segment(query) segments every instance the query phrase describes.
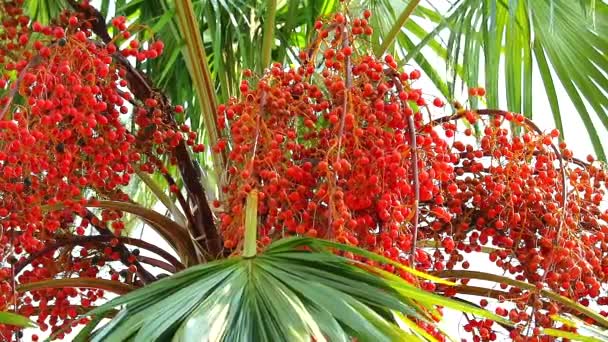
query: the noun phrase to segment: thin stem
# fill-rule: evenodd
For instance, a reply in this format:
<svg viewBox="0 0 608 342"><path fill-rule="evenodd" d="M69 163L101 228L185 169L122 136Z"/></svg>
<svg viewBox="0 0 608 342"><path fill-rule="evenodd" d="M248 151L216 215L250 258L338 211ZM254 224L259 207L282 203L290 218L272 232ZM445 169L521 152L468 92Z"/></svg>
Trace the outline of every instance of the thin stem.
<svg viewBox="0 0 608 342"><path fill-rule="evenodd" d="M21 284L15 289L20 293L44 289L61 288L71 287L82 288L89 288L106 290L120 295L125 294L134 290L133 286L110 280L91 278L69 278L65 279L54 279L24 284Z"/></svg>
<svg viewBox="0 0 608 342"><path fill-rule="evenodd" d="M414 191L415 196L414 205L414 215L412 225L413 223L412 239L410 255L410 266L415 268L415 260L416 244L418 232L419 210L420 195L419 174L418 166L417 147L415 124L414 125L413 115L408 115L408 124L410 133L411 147L411 162Z"/></svg>
<svg viewBox="0 0 608 342"><path fill-rule="evenodd" d="M341 150L342 137L344 133L345 121L348 109L348 105L350 93L350 89L352 85L352 76L351 55L345 57L345 71L346 77L342 110L338 135L337 158L336 158L339 162L340 158ZM343 34L344 34L342 46L344 48L349 47L350 45L348 34L348 31L345 24L344 27Z"/></svg>

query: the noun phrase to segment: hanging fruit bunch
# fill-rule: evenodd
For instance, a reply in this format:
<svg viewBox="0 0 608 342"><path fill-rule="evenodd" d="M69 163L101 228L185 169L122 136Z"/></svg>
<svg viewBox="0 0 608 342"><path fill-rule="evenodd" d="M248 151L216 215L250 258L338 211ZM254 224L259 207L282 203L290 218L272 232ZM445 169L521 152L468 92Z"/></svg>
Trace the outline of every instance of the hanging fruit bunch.
<svg viewBox="0 0 608 342"><path fill-rule="evenodd" d="M509 333L512 339L521 340L523 334L538 336L544 327L556 326L549 315L561 312L560 304L542 299L537 290L550 289L585 306L595 303L605 317L608 299L600 286L608 281L608 212L601 205L606 188L606 171L596 163L576 160L563 142L558 142L559 131L544 132L523 115L499 110L472 110L455 102L452 115L444 116L445 101L428 95L419 85L420 70L399 67L393 55L375 56L370 47L369 10L358 16L341 13L315 23L316 33L309 49L300 52L300 64L290 67L275 63L259 76L245 70L239 95L218 109L218 124L227 134L214 149L218 151L229 148L225 209L220 226L226 248L235 249L243 240L244 202L251 189L259 190L260 247L282 237L298 235L323 238L359 246L416 268L460 280L464 287L446 289L423 283L428 290L486 296L465 285L479 274L466 271L482 252L497 266L496 273L508 272L509 278L533 284L527 289L501 282L500 291L490 290L494 297L517 304L499 304L495 311L520 324ZM475 334L475 340L496 340L492 322L471 319L464 329ZM470 96L485 96L484 88L472 88ZM529 325L536 327L532 334L522 330ZM394 266L384 265L387 271L394 271ZM482 299L481 306L488 306L488 300Z"/></svg>
<svg viewBox="0 0 608 342"><path fill-rule="evenodd" d="M181 262L151 244L120 236L125 226L122 209L128 204L140 211L123 191L135 174L160 172L174 188L175 184L161 160L173 158L188 145L201 150L195 142L196 134L187 127L178 127L172 116L184 110L179 106L172 107L161 94L155 93L125 59L133 57L140 61L155 58L163 52L163 42L148 41L145 48L127 29L125 17L112 20L116 34L112 38L106 32L95 37L92 30L94 21L86 14L90 9L85 1L76 13L66 12L49 25L32 22L23 12L23 0L15 1L0 1L0 182L0 310L15 310L27 316L36 316L41 331L69 333L72 326L85 322L76 316L105 298L105 290L121 293L157 279L142 267L138 251L124 244L158 252L171 262L173 271L193 260L195 253L187 233L173 232L175 240L182 240ZM13 330L0 324L0 340L10 340ZM69 280L65 285L43 282L54 279ZM74 278L85 279L68 284ZM131 119L135 124L125 125Z"/></svg>

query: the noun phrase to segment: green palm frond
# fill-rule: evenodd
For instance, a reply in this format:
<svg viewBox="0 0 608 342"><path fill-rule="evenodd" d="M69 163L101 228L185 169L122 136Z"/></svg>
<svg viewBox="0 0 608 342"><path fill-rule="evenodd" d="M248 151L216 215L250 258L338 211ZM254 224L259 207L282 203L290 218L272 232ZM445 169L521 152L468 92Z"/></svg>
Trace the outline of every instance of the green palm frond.
<svg viewBox="0 0 608 342"><path fill-rule="evenodd" d="M308 238L292 238L278 241L268 247L266 251L252 258L234 257L226 260L193 267L116 299L88 313L95 319L78 337L81 341L90 337L92 341L124 340L143 341L171 340L176 341L295 341L314 340L349 341L351 336L367 341L435 340L409 320L414 319L433 324L436 311L433 305L441 305L496 320L506 324L510 322L487 311L427 292L393 275L329 252L339 250L360 252L367 257L372 253L355 248ZM108 324L93 331L101 318L116 307L123 310Z"/></svg>
<svg viewBox="0 0 608 342"><path fill-rule="evenodd" d="M57 18L61 11L68 7L66 1L62 0L49 1L45 0L30 0L25 2L27 10L27 14L32 18L44 24L49 24L50 20L54 18Z"/></svg>
<svg viewBox="0 0 608 342"><path fill-rule="evenodd" d="M428 15L429 9L421 6L414 14L416 18L400 32L404 37L423 36L426 31L414 30L415 24L420 17L436 23L438 29L428 32L407 58L420 58L422 47L429 47L447 62L452 81L448 83L451 97L456 93L458 81L472 88L483 81L487 90L488 107L507 107L510 111L520 112L533 119L533 70L537 69L542 80L556 127L563 132L565 121L572 118L571 113L566 117L559 108L565 99L559 99L556 89L559 85L564 88L575 107L587 130L597 156L606 161L606 156L598 131L608 129L608 95L602 89L608 88L608 24L608 4L591 0L461 0L453 3L448 15L443 18L433 18ZM442 42L441 30L449 32L447 40ZM505 76L504 83L498 77L504 72ZM507 103L500 103L501 96L505 96ZM595 127L593 122L599 122L603 127Z"/></svg>
<svg viewBox="0 0 608 342"><path fill-rule="evenodd" d="M605 161L606 156L599 132L608 130L608 96L605 90L608 86L608 6L606 2L590 0L486 0L422 1L405 24L397 19L408 11L410 1L373 0L360 3L373 9L375 14L371 22L375 32L372 41L375 50L380 52L384 39L393 39L392 32L399 32L388 52L402 57L402 64L414 61L421 67L446 98L460 96L460 85L471 87L486 84L488 107L505 107L514 112L520 112L533 119L533 76L537 70L543 84L555 125L562 133L566 122L573 119L574 113L563 113L559 106L571 101L584 125L598 158ZM448 71L438 69L428 62L428 57L440 57L447 63ZM557 89L563 87L570 99L559 98ZM506 103L499 103L504 96ZM504 72L505 79L499 79ZM428 56L430 51L436 56Z"/></svg>
<svg viewBox="0 0 608 342"><path fill-rule="evenodd" d="M25 317L24 317L20 315L8 312L0 312L0 324L9 325L20 327L33 327L36 325L35 324Z"/></svg>

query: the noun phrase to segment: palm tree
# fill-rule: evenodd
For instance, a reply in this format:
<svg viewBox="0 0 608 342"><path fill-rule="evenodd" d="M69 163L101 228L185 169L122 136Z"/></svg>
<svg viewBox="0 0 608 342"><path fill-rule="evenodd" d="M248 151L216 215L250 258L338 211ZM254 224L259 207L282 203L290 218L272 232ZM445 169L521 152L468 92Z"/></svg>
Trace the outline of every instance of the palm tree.
<svg viewBox="0 0 608 342"><path fill-rule="evenodd" d="M484 82L488 108L505 107L499 100L504 95L508 109L524 114L526 119L533 119L532 70L539 69L556 127L562 130L566 119L573 119L562 114L556 87L563 86L584 123L599 160L607 160L594 119L608 129L607 100L608 47L607 28L608 4L592 1L533 1L465 0L446 3L447 11L434 2L377 0L350 2L346 8L338 0L298 1L211 0L194 2L187 0L101 1L97 11L85 13L91 19L124 15L144 39L154 36L165 42L165 55L139 64L128 72L139 76L132 86L141 91L140 100L161 93L186 107L185 113L175 116L179 124L187 122L207 146L215 146L222 135L216 123L217 106L238 93L244 71L249 69L261 75L273 60L287 64L298 63L298 54L314 36L316 19L343 10L355 12L369 6L375 14L370 21L373 31L370 48L378 56L391 52L401 66L416 62L446 99L457 99L463 88L473 88ZM116 315L111 323L94 332L93 339L110 338L143 340L172 337L179 341L199 340L211 331L191 329L191 325L225 320L207 329L218 329L227 341L256 335L262 340L280 340L287 337L344 340L353 335L368 340L419 338L434 340L420 325L433 324L435 303L497 321L507 328L512 323L475 306L466 299L452 300L429 293L377 268L362 273L363 264L352 265L346 258L328 252L337 250L401 267L388 259L358 249L313 239L280 240L258 255L250 250L239 257L202 263L210 259L223 259L221 238L214 228L212 200L222 200L223 171L227 160L220 154L191 155L184 149L177 165L168 170L187 201L182 213L179 196L163 189L167 177L137 172L139 179L132 186L132 199L140 205L103 201L93 204L99 208L120 210L142 220L131 220L128 231L142 221L171 243L180 260L168 255L165 262L147 261L177 275L157 282L154 275L138 270L140 279L149 285L130 293L133 287L83 279L22 285L20 292L59 286L96 286L120 293L130 292L90 312L96 317L80 336L89 335L105 315ZM470 271L447 271L437 274L445 279L465 278L496 282L533 292L535 285L504 276ZM79 8L76 2L30 0L27 5L32 17L46 24L64 8ZM600 315L547 289L540 294L607 328L608 322ZM454 287L462 294L488 293L497 298L503 294L490 288L464 286ZM92 29L107 44L110 39L108 25L97 25ZM445 62L446 70L438 70L430 61L431 54ZM275 275L293 267L299 267L298 274L279 278ZM282 300L268 297L264 288L282 292ZM570 337L566 331L546 329L547 335ZM165 207L166 217L148 209L156 205ZM191 239L193 233L208 237L201 245ZM297 286L304 283L318 283L314 292ZM135 238L123 237L124 244L139 243ZM245 318L244 307L257 309ZM499 77L502 69L507 77L501 86ZM410 268L403 269L417 276L427 277ZM248 231L256 232L256 225L250 220ZM184 227L189 224L199 231L185 231ZM163 253L153 246L144 245L151 250ZM335 303L323 301L333 296ZM162 307L163 315L153 315ZM479 105L472 99L472 109ZM351 317L343 314L352 309Z"/></svg>

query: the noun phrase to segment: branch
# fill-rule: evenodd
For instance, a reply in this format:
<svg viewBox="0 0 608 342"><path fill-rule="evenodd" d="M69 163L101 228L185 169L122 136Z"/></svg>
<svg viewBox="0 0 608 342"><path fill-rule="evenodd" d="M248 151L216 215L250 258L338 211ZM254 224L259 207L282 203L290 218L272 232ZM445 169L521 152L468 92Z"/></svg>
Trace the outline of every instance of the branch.
<svg viewBox="0 0 608 342"><path fill-rule="evenodd" d="M20 284L16 289L16 291L21 293L35 291L45 289L73 287L71 288L89 288L106 290L121 295L133 291L136 287L115 281L93 278L69 278L65 279L54 279L24 284Z"/></svg>
<svg viewBox="0 0 608 342"><path fill-rule="evenodd" d="M560 295L552 291L544 289L539 289L534 285L525 282L502 276L484 272L461 270L445 270L447 271L433 272L434 275L443 278L458 278L475 279L489 281L497 283L502 283L524 290L538 292L539 294L572 310L580 313L592 319L600 325L608 329L608 319L588 308L566 297Z"/></svg>
<svg viewBox="0 0 608 342"><path fill-rule="evenodd" d="M380 56L384 54L390 45L395 39L415 9L420 2L420 0L411 0L395 22L392 27L389 33L385 35L381 45L374 52L375 56Z"/></svg>
<svg viewBox="0 0 608 342"><path fill-rule="evenodd" d="M408 128L410 136L411 153L412 182L414 187L414 210L412 235L410 255L410 266L415 269L415 259L417 243L419 223L420 187L419 181L418 158L416 135L416 130L413 115L408 115ZM397 74L392 70L388 72L392 78L399 92L404 91L403 86ZM409 107L407 101L403 101L404 107ZM413 0L410 4L414 2Z"/></svg>
<svg viewBox="0 0 608 342"><path fill-rule="evenodd" d="M152 252L162 257L169 262L176 271L186 268L175 257L160 248L145 241L128 237L117 237L113 235L78 236L74 236L56 241L55 243L47 245L44 249L31 254L25 260L18 262L15 266L15 274L19 274L22 270L34 260L47 254L63 246L74 246L78 245L82 246L93 243L106 243L115 238L119 240L122 246L126 244L132 245ZM142 268L137 261L134 265L138 266L138 273ZM152 281L156 279L155 277L146 271L146 273L151 277ZM140 278L144 279L140 274ZM140 260L142 257L138 257Z"/></svg>
<svg viewBox="0 0 608 342"><path fill-rule="evenodd" d="M170 273L176 273L177 271L175 267L175 266L161 260L145 256L138 256L138 260L149 265L160 268Z"/></svg>
<svg viewBox="0 0 608 342"><path fill-rule="evenodd" d="M101 235L110 239L116 236L107 228L93 223L94 221L97 217L91 211L87 209L86 213L86 217L90 223ZM144 268L142 266L137 260L134 264L137 268L137 274L141 280L144 285L154 281L155 277ZM119 254L120 252L121 262L127 267L129 263L128 260L130 254L131 254L124 244L120 243L117 247Z"/></svg>

